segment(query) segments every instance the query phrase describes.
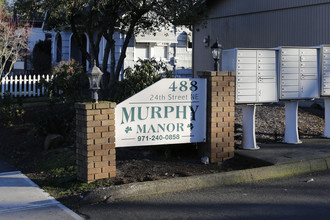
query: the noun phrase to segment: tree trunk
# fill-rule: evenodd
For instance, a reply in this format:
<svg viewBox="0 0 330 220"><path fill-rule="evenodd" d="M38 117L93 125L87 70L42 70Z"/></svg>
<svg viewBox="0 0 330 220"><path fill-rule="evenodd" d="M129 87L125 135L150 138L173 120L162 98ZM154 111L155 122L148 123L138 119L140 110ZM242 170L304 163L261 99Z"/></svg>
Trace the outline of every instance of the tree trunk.
<svg viewBox="0 0 330 220"><path fill-rule="evenodd" d="M128 31L126 34L125 40L123 46L122 45L122 50L117 64L116 69L114 76L116 81L118 81L120 73L124 63L125 57L126 59L126 54L127 48L129 44L131 38L132 38L134 30L134 28L136 24L137 20L132 21L132 22Z"/></svg>

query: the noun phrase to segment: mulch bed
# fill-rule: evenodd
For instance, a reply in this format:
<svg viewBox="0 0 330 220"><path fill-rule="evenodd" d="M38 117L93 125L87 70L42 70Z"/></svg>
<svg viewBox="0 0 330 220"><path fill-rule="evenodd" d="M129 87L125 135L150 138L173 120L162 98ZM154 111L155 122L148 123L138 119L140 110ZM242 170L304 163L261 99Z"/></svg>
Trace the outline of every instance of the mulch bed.
<svg viewBox="0 0 330 220"><path fill-rule="evenodd" d="M201 159L198 155L198 146L189 144L185 145L121 148L117 149L117 177L96 184L94 187L101 187L105 186L172 178L215 173L241 169L245 169L269 165L258 161L252 161L245 158L241 158L237 156L220 164L210 164L206 165L201 163ZM84 191L91 188L85 186L84 190L69 189L74 183L75 187L80 184L74 178L75 169L69 171L64 168L66 174L71 172L72 177L61 176L61 169L56 170L60 173L54 175L54 170L50 175L40 164L50 163L53 156L61 157L61 153L70 154L67 158L71 158L71 167L75 166L74 156L75 152L73 145L59 146L59 149L51 149L45 152L43 145L43 138L36 136L34 131L34 123L40 116L40 112L44 111L44 107L33 107L25 110L24 120L10 127L0 127L0 158L7 161L15 166L42 187L51 189L51 194L59 199L74 195L75 196ZM258 143L268 143L281 141L283 137L285 122L284 106L276 105L257 106L256 121L256 134ZM299 108L299 130L301 138L312 138L322 135L324 127L324 110L316 107L314 108ZM237 147L241 144L242 128L242 122L241 107L237 105L236 110L235 130L236 134L235 142ZM56 180L56 178L60 178L55 181L54 191L52 191L52 179Z"/></svg>

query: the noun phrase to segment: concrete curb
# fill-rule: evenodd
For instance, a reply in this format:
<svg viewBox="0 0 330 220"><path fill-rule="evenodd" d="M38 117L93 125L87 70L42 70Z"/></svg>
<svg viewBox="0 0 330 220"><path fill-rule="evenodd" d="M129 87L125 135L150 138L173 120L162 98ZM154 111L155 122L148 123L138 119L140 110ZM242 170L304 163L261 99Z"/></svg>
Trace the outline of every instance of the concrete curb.
<svg viewBox="0 0 330 220"><path fill-rule="evenodd" d="M121 185L104 188L91 191L81 200L81 204L87 204L124 199L141 196L165 193L199 189L203 188L243 183L269 179L285 177L326 170L330 169L330 157L326 157L324 158L300 161L269 166L251 169L242 170L197 176L185 177L170 179Z"/></svg>

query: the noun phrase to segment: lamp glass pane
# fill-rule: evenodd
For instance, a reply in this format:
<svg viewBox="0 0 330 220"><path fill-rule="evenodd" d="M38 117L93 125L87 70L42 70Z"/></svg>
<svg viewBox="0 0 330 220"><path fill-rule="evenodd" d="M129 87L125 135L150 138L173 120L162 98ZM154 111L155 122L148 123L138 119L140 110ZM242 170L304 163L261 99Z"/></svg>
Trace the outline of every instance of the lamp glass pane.
<svg viewBox="0 0 330 220"><path fill-rule="evenodd" d="M220 59L220 48L212 48L212 53L213 59L218 60Z"/></svg>

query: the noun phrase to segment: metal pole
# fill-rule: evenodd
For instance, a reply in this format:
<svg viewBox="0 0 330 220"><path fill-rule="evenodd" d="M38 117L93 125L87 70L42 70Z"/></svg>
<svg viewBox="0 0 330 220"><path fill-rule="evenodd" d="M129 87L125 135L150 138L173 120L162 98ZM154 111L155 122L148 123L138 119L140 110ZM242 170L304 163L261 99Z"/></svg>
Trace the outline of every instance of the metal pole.
<svg viewBox="0 0 330 220"><path fill-rule="evenodd" d="M98 91L96 90L94 90L93 94L93 98L95 101L95 103L98 103Z"/></svg>
<svg viewBox="0 0 330 220"><path fill-rule="evenodd" d="M214 64L214 71L220 71L220 67L219 60L216 60Z"/></svg>

